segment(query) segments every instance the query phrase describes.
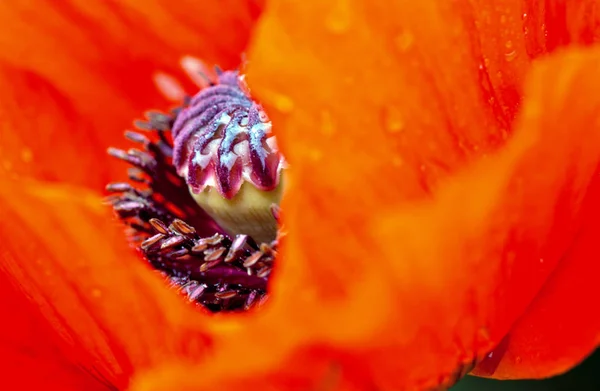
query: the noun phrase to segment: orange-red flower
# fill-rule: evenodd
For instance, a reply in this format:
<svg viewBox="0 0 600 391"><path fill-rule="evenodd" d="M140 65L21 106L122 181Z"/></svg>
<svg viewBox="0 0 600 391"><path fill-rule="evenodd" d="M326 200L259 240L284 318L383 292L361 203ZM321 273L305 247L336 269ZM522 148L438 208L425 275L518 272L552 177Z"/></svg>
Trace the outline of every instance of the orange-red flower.
<svg viewBox="0 0 600 391"><path fill-rule="evenodd" d="M424 389L447 383L500 343L495 378L548 377L572 367L599 344L600 319L594 305L600 297L597 289L599 216L600 96L597 2L593 1L353 1L318 2L269 1L257 27L253 28L263 4L240 0L204 4L149 1L6 3L0 4L0 66L2 89L0 144L0 289L3 293L2 378L5 384L22 388L170 390L175 389ZM166 106L149 82L156 72L178 73L176 62L183 55L192 54L225 67L235 67L250 37L248 82L271 116L284 153L291 166L283 207L283 226L287 235L272 282L270 304L260 311L241 315L207 315L185 304L127 248L119 226L101 204L99 189L123 170L103 156L106 146L119 143L120 133L143 109Z"/></svg>

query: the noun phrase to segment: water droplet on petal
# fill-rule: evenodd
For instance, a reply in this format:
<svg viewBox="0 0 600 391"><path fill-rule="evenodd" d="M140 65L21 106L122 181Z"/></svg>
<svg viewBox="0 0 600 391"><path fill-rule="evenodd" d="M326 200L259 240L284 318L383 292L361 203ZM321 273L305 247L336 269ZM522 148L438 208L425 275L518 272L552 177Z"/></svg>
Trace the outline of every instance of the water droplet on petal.
<svg viewBox="0 0 600 391"><path fill-rule="evenodd" d="M385 108L383 115L384 127L389 133L398 133L404 130L405 123L404 118L400 110L394 106L390 106Z"/></svg>
<svg viewBox="0 0 600 391"><path fill-rule="evenodd" d="M392 165L396 167L400 167L404 165L404 161L401 156L397 155L393 156L391 161Z"/></svg>
<svg viewBox="0 0 600 391"><path fill-rule="evenodd" d="M505 54L505 56L506 60L510 62L510 61L514 60L517 56L517 52L513 47L513 42L510 40L508 40L505 44L505 49L506 47L507 51Z"/></svg>
<svg viewBox="0 0 600 391"><path fill-rule="evenodd" d="M351 22L351 11L347 0L336 0L332 6L330 11L327 15L325 21L325 25L327 29L333 33L337 34L341 34L345 32L350 28Z"/></svg>
<svg viewBox="0 0 600 391"><path fill-rule="evenodd" d="M31 162L33 158L33 154L31 150L27 148L25 148L21 150L21 152L20 157L23 162L27 163Z"/></svg>
<svg viewBox="0 0 600 391"><path fill-rule="evenodd" d="M294 107L294 103L293 103L292 99L287 96L283 95L278 95L276 100L275 101L275 105L277 109L283 113L288 113L292 111Z"/></svg>
<svg viewBox="0 0 600 391"><path fill-rule="evenodd" d="M396 47L402 52L404 52L408 50L413 45L414 41L414 37L412 33L408 31L404 31L404 32L396 36L394 40Z"/></svg>
<svg viewBox="0 0 600 391"><path fill-rule="evenodd" d="M288 96L283 94L272 92L267 92L265 98L272 104L274 108L282 113L287 114L291 112L294 108L294 103L292 99Z"/></svg>
<svg viewBox="0 0 600 391"><path fill-rule="evenodd" d="M316 162L320 161L322 159L323 155L322 151L317 149L316 149L312 148L314 149L309 149L307 152L307 156L311 161Z"/></svg>
<svg viewBox="0 0 600 391"><path fill-rule="evenodd" d="M515 50L513 50L505 54L505 57L506 61L510 62L514 60L517 56L517 51Z"/></svg>

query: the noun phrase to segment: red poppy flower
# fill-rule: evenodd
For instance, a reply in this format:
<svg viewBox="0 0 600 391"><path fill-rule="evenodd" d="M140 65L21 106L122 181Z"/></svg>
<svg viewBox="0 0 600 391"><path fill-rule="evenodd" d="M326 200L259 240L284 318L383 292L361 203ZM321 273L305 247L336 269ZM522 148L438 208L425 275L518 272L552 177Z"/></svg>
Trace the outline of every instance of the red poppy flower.
<svg viewBox="0 0 600 391"><path fill-rule="evenodd" d="M480 361L474 373L502 378L531 378L549 376L569 369L598 345L600 320L593 305L597 300L599 211L600 97L597 6L594 1L486 1L376 3L365 1L307 2L269 1L256 27L262 4L238 0L203 5L129 1L96 3L69 1L1 4L0 66L3 97L0 166L1 263L3 383L23 388L170 390L174 389L427 389L450 383ZM105 147L120 144L120 132L146 108L169 106L153 89L151 79L160 72L183 78L176 61L189 53L226 68L236 67L249 39L247 82L268 113L290 168L282 208L285 237L271 285L268 306L241 314L209 314L184 302L127 246L121 227L101 203L101 187L122 176L123 166L105 158Z"/></svg>

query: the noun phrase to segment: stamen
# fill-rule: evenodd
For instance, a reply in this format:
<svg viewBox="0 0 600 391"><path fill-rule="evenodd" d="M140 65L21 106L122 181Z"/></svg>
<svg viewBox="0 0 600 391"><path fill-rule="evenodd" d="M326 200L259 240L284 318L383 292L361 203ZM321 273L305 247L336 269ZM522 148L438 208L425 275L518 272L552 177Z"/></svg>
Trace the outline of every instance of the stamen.
<svg viewBox="0 0 600 391"><path fill-rule="evenodd" d="M162 93L168 99L175 102L180 102L186 95L185 91L179 82L172 76L161 72L157 72L153 78L155 83L157 87Z"/></svg>
<svg viewBox="0 0 600 391"><path fill-rule="evenodd" d="M194 290L192 300L200 303L211 309L226 310L238 309L246 304L245 300L252 292L255 298L261 298L266 295L267 285L267 277L272 268L276 253L276 243L259 247L242 238L229 239L226 235L218 234L202 238L196 234L194 229L181 220L176 220L168 227L161 221L153 220L153 225L158 233L145 241L141 245L146 257L155 268L173 277L183 291L187 292L185 288L193 281L202 285L202 291ZM224 286L227 286L227 295L222 295ZM235 298L224 304L221 300ZM186 286L180 286L183 281Z"/></svg>
<svg viewBox="0 0 600 391"><path fill-rule="evenodd" d="M208 67L200 60L196 58L190 56L186 56L180 62L183 69L193 82L201 89L203 89L209 86L214 84L217 77L215 72Z"/></svg>

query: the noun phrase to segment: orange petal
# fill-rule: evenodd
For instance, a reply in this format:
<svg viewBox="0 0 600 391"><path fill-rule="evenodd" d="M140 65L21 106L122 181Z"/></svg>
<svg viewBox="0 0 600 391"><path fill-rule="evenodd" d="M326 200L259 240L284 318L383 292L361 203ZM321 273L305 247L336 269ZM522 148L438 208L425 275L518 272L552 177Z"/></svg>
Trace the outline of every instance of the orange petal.
<svg viewBox="0 0 600 391"><path fill-rule="evenodd" d="M93 377L75 363L67 360L60 352L60 348L53 343L53 336L49 331L44 318L38 314L26 310L31 305L27 297L20 293L16 294L11 282L5 274L0 274L0 292L4 298L0 310L4 319L1 326L0 343L0 373L3 379L3 387L7 389L18 389L31 390L36 389L87 390L109 390L108 385Z"/></svg>
<svg viewBox="0 0 600 391"><path fill-rule="evenodd" d="M594 346L600 345L600 316L594 306L600 299L597 286L597 278L600 273L600 267L597 261L600 256L600 250L597 243L600 232L600 208L597 202L600 192L600 181L596 179L590 189L591 201L586 207L586 221L577 235L576 240L526 312L511 329L507 339L506 351L492 377L501 379L550 377L566 371L590 354ZM484 370L476 370L475 374L490 376Z"/></svg>
<svg viewBox="0 0 600 391"><path fill-rule="evenodd" d="M531 60L565 46L575 44L591 44L600 40L600 26L597 0L572 1L556 0L547 1L527 0L503 0L497 1L471 0L463 2L462 12L466 25L475 33L463 44L471 46L474 54L481 57L480 81L489 91L489 102L497 116L502 118L505 126L510 125L518 110L521 102L523 81L526 73L530 66Z"/></svg>
<svg viewBox="0 0 600 391"><path fill-rule="evenodd" d="M568 1L564 0L551 0L547 1L525 0L523 8L523 30L528 52L533 58L542 54L553 51L564 46L576 44L581 45L588 45L600 41L600 15L597 1L593 0Z"/></svg>
<svg viewBox="0 0 600 391"><path fill-rule="evenodd" d="M158 92L152 82L154 76L158 71L178 76L188 88L190 84L177 63L183 55L193 55L224 67L233 67L238 64L249 37L252 26L262 7L262 0L229 0L216 3L179 2L175 5L157 1L112 1L91 3L83 0L71 0L66 2L40 1L33 4L25 2L1 2L0 7L0 61L11 69L22 70L24 76L18 78L36 79L30 87L18 81L8 90L20 89L21 99L8 109L24 120L7 126L11 129L17 129L22 138L31 142L18 147L19 151L24 148L35 149L35 139L51 139L76 145L80 150L80 154L95 156L112 144L126 145L122 142L122 132L147 109L169 109L169 104ZM96 160L95 169L88 175L96 179L84 184L96 187L95 181L102 175L114 175L114 169L120 174L124 168L107 159ZM74 165L78 163L50 149L36 155L37 161L51 165L54 160L63 160ZM39 103L44 100L34 96L40 84L56 102L49 112ZM49 176L70 180L70 172L58 170ZM34 123L38 117L50 122L47 130L45 124ZM68 118L55 113L56 107L69 114ZM8 161L13 166L21 165L20 158ZM2 96L2 102L7 102L13 95ZM73 183L82 183L75 173Z"/></svg>
<svg viewBox="0 0 600 391"><path fill-rule="evenodd" d="M118 388L126 385L131 374L145 367L185 354L198 359L205 351L210 340L203 331L190 332L186 324L201 316L195 308L190 308L175 294L168 292L163 281L146 267L123 242L122 228L115 223L97 196L86 191L67 186L53 187L37 183L15 182L2 179L0 183L0 234L4 239L0 254L0 274L9 284L3 284L4 298L10 300L14 297L22 304L19 311L30 315L17 316L15 323L34 318L40 323L31 329L25 324L2 322L0 335L5 335L16 327L22 327L23 331L13 343L18 347L31 347L32 354L57 354L56 363L69 362L87 371L95 377ZM38 353L33 342L41 340L43 346L56 346L58 353L43 351ZM11 319L10 307L3 307L2 319ZM14 374L2 372L3 379L10 378ZM37 330L49 330L39 336ZM20 300L24 296L29 300Z"/></svg>
<svg viewBox="0 0 600 391"><path fill-rule="evenodd" d="M248 73L248 82L268 108L276 128L285 129L278 134L284 145L302 137L309 127L320 133L320 140L336 143L336 151L347 164L343 173L336 173L336 180L346 188L357 187L356 178L370 176L371 199L376 199L378 204L396 203L399 197L411 199L433 191L439 180L479 155L492 151L503 143L509 132L511 119L502 114L486 76L482 48L468 43L479 40L478 31L473 28L475 21L466 2L397 2L378 4L355 0L320 3L278 3L268 11L258 31ZM284 151L290 159L318 164L321 171L335 170L323 156L316 140L309 148L290 148ZM507 64L504 58L490 58L490 62L501 61L504 70L520 61ZM501 31L485 25L484 32ZM365 205L365 201L356 199L358 209ZM353 137L343 137L351 130L356 132Z"/></svg>
<svg viewBox="0 0 600 391"><path fill-rule="evenodd" d="M298 333L296 342L328 346L336 351L345 370L357 379L384 388L428 387L452 378L457 365L466 364L498 343L532 300L573 239L585 210L582 199L598 162L600 143L597 126L600 101L593 98L600 81L590 77L600 62L598 51L561 57L540 67L530 83L529 95L514 138L498 155L492 153L502 142L501 126L482 97L477 62L463 45L470 33L461 15L444 4L428 2L381 6L342 1L328 4L278 3L266 14L252 53L249 82L266 104L291 167L288 192L284 201L284 228L288 233L269 311L261 330L275 340L275 333ZM457 178L447 176L483 154L487 159ZM433 201L407 203L429 192ZM404 44L396 50L398 35ZM231 338L244 347L250 344Z"/></svg>
<svg viewBox="0 0 600 391"><path fill-rule="evenodd" d="M0 105L0 172L13 177L25 176L52 181L60 181L67 180L74 184L100 188L110 181L104 162L108 159L105 150L99 146L101 136L93 122L86 119L73 107L72 103L47 80L34 73L0 63L0 89L2 99Z"/></svg>
<svg viewBox="0 0 600 391"><path fill-rule="evenodd" d="M132 381L132 391L167 391L175 389L183 391L211 390L217 388L224 391L243 390L295 390L299 391L308 390L330 390L357 391L362 389L348 383L348 387L339 388L340 373L337 365L321 356L315 351L297 351L293 360L287 359L278 362L277 369L265 373L262 358L273 354L277 357L280 350L278 346L270 345L266 350L263 339L262 354L250 356L242 345L239 350L234 351L228 350L229 359L218 355L224 359L216 361L212 358L201 365L188 364L184 365L166 365L141 374ZM202 374L198 376L189 376L190 373ZM242 354L237 356L231 353Z"/></svg>
<svg viewBox="0 0 600 391"><path fill-rule="evenodd" d="M587 189L600 158L600 99L591 98L600 83L589 76L600 64L600 51L566 55L540 66L532 77L527 101L514 138L500 153L473 167L468 173L451 180L436 194L434 203L406 205L399 202L396 210L374 206L367 210L355 210L353 195L347 195L337 182L331 180L326 188L311 187L326 177L335 178L340 174L321 171L318 165L292 161L291 184L305 190L289 193L283 206L288 245L283 254L285 260L274 296L274 304L291 323L300 323L309 308L324 341L335 340L357 360L362 360L362 374L383 388L429 386L452 378L454 368L482 355L502 338L538 292L574 238L582 217L597 197ZM312 148L333 151L337 148L307 131L305 138ZM595 348L594 340L588 339L578 355L562 358L573 366L580 359L584 348L588 352ZM354 186L353 193L368 199L368 190ZM338 151L323 155L323 160L337 159ZM292 314L285 308L305 308L301 312ZM338 170L343 170L346 162L337 160ZM362 177L364 187L369 185L371 178ZM319 219L339 224L319 224ZM295 148L301 148L301 140L295 140ZM355 138L349 129L345 137ZM311 308L305 301L315 302Z"/></svg>
<svg viewBox="0 0 600 391"><path fill-rule="evenodd" d="M471 32L469 39L462 44L470 47L473 53L480 61L479 81L485 90L489 104L493 109L496 116L501 119L502 126L508 131L521 103L523 81L526 73L530 66L531 58L539 53L528 50L528 35L523 34L525 20L523 20L524 8L522 1L508 0L494 1L472 0L463 3L462 11L464 23Z"/></svg>

